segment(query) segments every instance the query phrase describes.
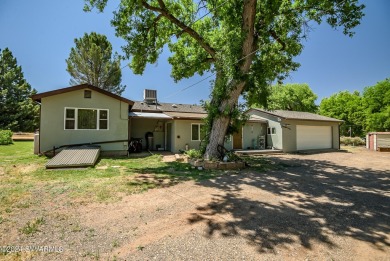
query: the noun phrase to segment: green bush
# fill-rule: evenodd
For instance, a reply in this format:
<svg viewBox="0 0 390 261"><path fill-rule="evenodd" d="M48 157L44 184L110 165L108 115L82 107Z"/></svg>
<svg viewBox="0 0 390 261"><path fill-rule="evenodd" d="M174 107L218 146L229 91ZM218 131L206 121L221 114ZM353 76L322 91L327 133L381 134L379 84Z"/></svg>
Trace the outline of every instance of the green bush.
<svg viewBox="0 0 390 261"><path fill-rule="evenodd" d="M185 151L185 154L189 156L189 158L202 158L202 154L200 150L192 149Z"/></svg>
<svg viewBox="0 0 390 261"><path fill-rule="evenodd" d="M359 137L347 137L344 136L340 137L340 143L344 145L352 145L354 146L365 145L365 140Z"/></svg>
<svg viewBox="0 0 390 261"><path fill-rule="evenodd" d="M12 136L13 135L12 131L8 130L0 130L0 145L6 145L11 144L13 143Z"/></svg>

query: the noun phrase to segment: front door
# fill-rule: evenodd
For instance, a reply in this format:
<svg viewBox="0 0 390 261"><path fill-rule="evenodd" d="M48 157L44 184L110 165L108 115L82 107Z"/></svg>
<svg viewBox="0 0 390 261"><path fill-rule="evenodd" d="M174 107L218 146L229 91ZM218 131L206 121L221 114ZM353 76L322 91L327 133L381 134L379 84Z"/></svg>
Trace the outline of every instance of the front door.
<svg viewBox="0 0 390 261"><path fill-rule="evenodd" d="M240 127L238 131L238 132L233 134L233 149L242 149L242 127Z"/></svg>

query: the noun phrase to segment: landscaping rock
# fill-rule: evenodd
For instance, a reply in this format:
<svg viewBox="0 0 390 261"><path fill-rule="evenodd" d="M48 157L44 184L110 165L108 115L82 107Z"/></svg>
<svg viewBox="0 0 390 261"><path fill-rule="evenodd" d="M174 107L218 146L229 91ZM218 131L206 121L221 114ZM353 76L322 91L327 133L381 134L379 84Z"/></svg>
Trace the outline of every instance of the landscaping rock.
<svg viewBox="0 0 390 261"><path fill-rule="evenodd" d="M218 167L218 169L222 170L226 170L227 168L227 166L228 162L219 162Z"/></svg>
<svg viewBox="0 0 390 261"><path fill-rule="evenodd" d="M198 167L203 167L203 163L204 164L202 160L196 160L193 164L193 166Z"/></svg>
<svg viewBox="0 0 390 261"><path fill-rule="evenodd" d="M218 167L218 162L205 161L204 164L204 168L207 169L217 169Z"/></svg>

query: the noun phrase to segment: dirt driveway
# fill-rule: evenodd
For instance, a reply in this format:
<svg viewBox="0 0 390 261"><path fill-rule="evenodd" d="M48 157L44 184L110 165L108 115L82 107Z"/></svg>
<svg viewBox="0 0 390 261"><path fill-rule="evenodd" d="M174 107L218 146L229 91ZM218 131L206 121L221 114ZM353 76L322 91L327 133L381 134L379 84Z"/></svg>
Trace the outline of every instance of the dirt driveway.
<svg viewBox="0 0 390 261"><path fill-rule="evenodd" d="M41 260L81 260L90 259L113 260L336 260L390 260L390 153L378 153L356 148L348 152L337 152L308 155L278 155L266 156L263 160L265 165L263 170L247 170L239 172L227 173L215 179L198 182L189 181L170 187L150 190L144 193L124 197L120 202L77 206L56 204L48 205L40 210L47 218L39 233L27 238L20 237L10 231L8 243L22 245L39 245L62 246L63 253L22 253L20 257ZM21 212L19 223L25 223ZM5 255L10 258L15 255Z"/></svg>

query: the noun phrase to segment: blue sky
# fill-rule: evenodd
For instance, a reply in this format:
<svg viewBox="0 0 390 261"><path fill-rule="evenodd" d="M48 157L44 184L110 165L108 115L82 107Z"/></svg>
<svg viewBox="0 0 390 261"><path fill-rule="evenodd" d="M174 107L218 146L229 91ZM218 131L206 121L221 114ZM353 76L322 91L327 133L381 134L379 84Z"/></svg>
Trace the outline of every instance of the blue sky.
<svg viewBox="0 0 390 261"><path fill-rule="evenodd" d="M69 56L70 50L74 45L74 38L78 38L92 31L106 35L112 44L114 50L120 53L125 41L115 36L114 28L110 26L113 10L118 6L119 0L110 0L110 4L103 14L95 11L88 13L82 12L84 0L0 0L0 49L9 48L17 59L23 70L26 79L38 92L42 92L69 86L69 75L66 71L65 59ZM286 82L307 83L318 96L317 104L323 98L342 90L355 90L362 91L364 87L373 85L377 82L390 77L390 0L360 0L366 5L365 14L360 26L355 29L356 35L352 38L343 35L341 30L334 30L325 24L319 25L314 25L314 30L310 34L302 54L295 59L302 64L298 71L292 73L290 77ZM197 76L175 83L170 77L170 66L167 62L168 52L163 52L157 64L149 65L142 76L133 74L129 68L122 69L122 83L128 86L122 96L130 99L137 100L142 100L142 91L146 88L158 90L158 97L161 102L197 103L202 99L208 99L210 88L209 79L184 91L180 91L201 80L207 76Z"/></svg>

